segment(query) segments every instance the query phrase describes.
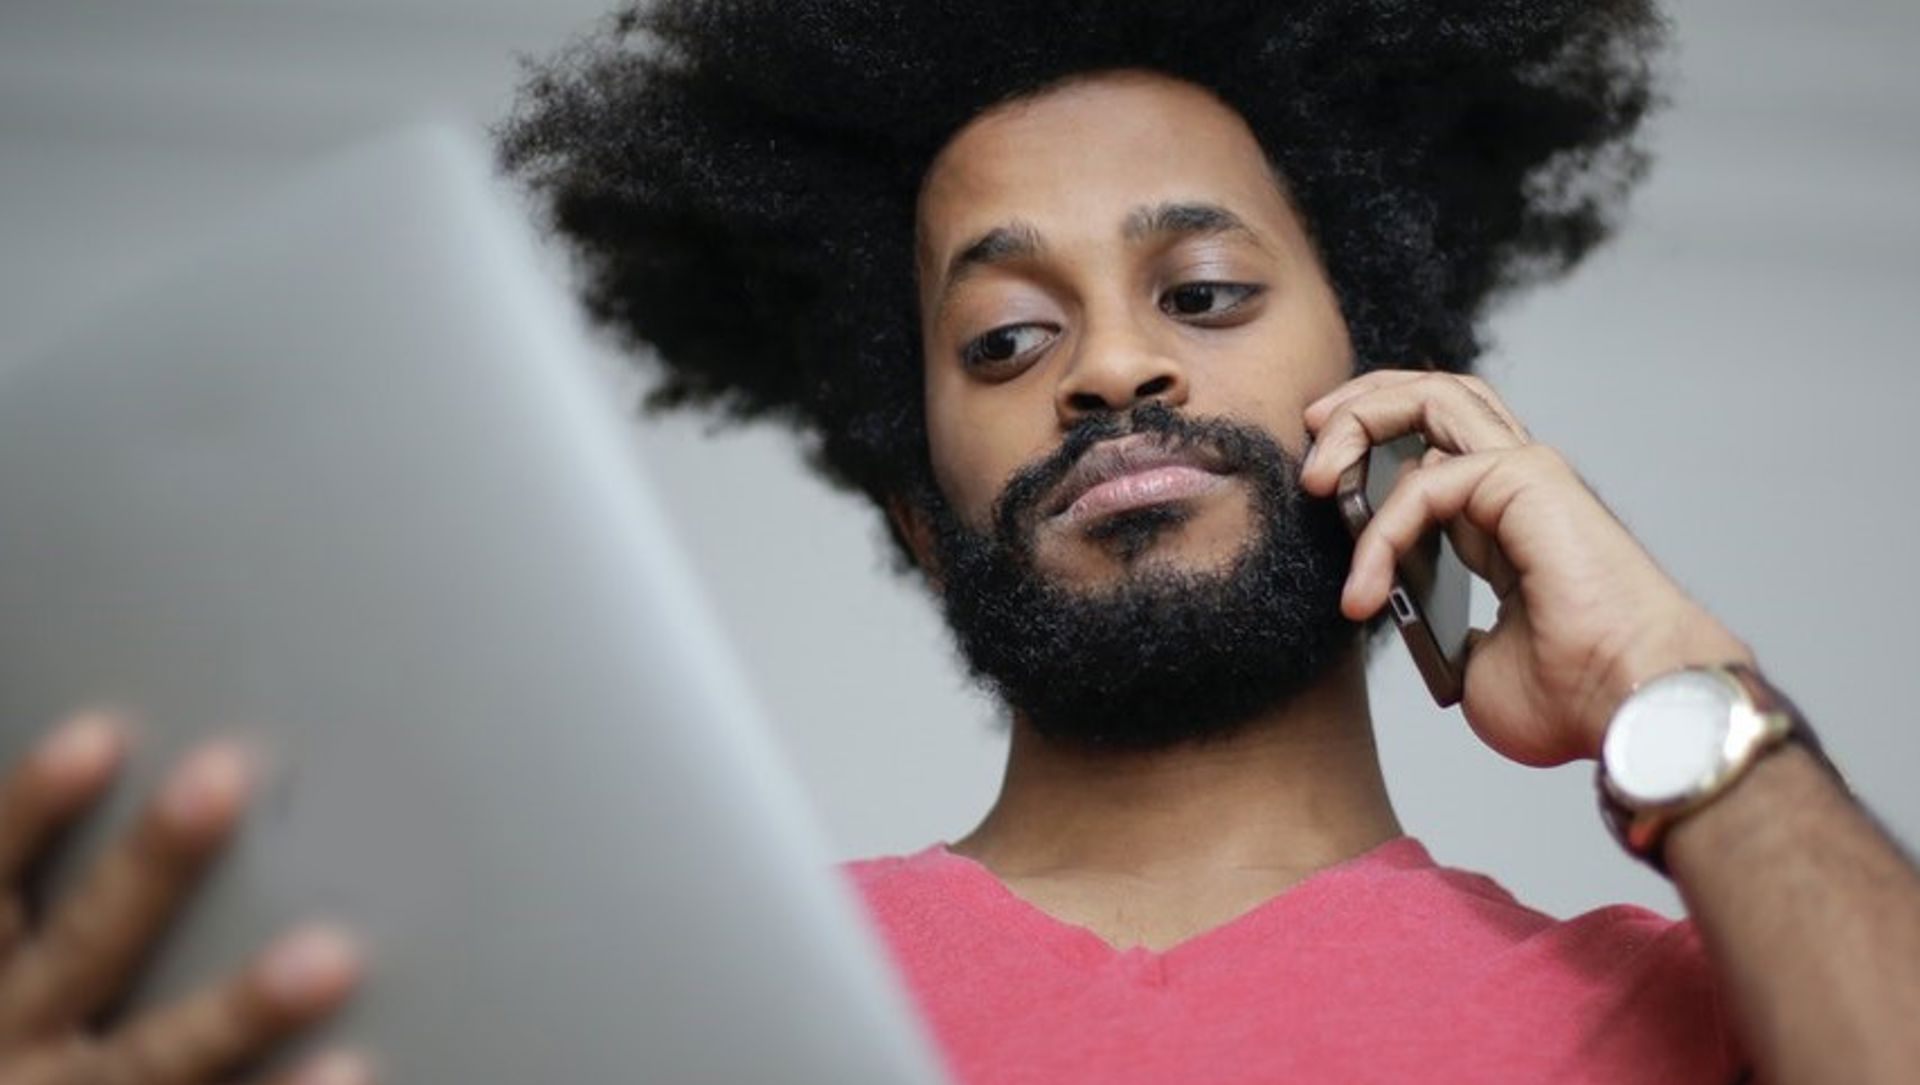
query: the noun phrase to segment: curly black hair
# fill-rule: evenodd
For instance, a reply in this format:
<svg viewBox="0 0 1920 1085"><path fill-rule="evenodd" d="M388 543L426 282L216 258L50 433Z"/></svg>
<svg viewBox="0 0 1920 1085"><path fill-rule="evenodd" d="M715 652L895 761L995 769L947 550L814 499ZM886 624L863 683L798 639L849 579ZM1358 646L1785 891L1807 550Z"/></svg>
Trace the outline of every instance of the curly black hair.
<svg viewBox="0 0 1920 1085"><path fill-rule="evenodd" d="M1564 273L1612 231L1623 198L1648 165L1639 122L1660 99L1654 65L1667 31L1651 0L1227 0L1188 4L1110 0L662 0L625 7L560 55L531 65L516 110L496 130L503 167L526 183L579 258L588 312L631 348L664 364L649 406L710 405L724 418L778 417L811 435L810 460L830 479L881 502L929 486L914 270L915 207L924 171L952 134L984 109L1098 70L1151 69L1206 87L1244 116L1307 222L1348 322L1360 368L1426 364L1464 373L1483 350L1486 312L1505 293Z"/></svg>

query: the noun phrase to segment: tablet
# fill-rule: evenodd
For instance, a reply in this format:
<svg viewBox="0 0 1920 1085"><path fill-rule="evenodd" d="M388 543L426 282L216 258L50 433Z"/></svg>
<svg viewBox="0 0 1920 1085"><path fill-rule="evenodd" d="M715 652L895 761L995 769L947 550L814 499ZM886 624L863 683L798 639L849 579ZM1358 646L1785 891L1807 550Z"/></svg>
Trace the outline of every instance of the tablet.
<svg viewBox="0 0 1920 1085"><path fill-rule="evenodd" d="M367 942L368 984L329 1032L377 1054L391 1082L936 1082L937 1063L786 765L657 502L565 293L540 273L525 226L496 196L482 150L457 134L426 129L394 137L336 161L92 317L51 351L0 363L0 750L11 763L59 716L102 699L139 709L138 763L76 851L105 841L176 754L210 733L244 736L268 767L244 827L145 980L143 1001L226 974L291 920L337 917Z"/></svg>

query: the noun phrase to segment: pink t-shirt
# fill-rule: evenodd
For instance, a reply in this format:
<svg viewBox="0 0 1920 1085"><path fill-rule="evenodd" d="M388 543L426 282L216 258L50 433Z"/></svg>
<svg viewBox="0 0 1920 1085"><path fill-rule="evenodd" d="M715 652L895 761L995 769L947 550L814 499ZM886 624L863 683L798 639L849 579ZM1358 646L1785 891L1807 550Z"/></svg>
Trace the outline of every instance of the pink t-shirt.
<svg viewBox="0 0 1920 1085"><path fill-rule="evenodd" d="M1523 906L1490 878L1436 865L1419 841L1403 836L1326 870L1229 922L1164 951L1115 950L1089 930L1059 921L1015 896L983 866L937 845L914 854L846 865L961 1085L1315 1082L1732 1082L1741 1062L1693 926L1633 906L1609 906L1563 922Z"/></svg>

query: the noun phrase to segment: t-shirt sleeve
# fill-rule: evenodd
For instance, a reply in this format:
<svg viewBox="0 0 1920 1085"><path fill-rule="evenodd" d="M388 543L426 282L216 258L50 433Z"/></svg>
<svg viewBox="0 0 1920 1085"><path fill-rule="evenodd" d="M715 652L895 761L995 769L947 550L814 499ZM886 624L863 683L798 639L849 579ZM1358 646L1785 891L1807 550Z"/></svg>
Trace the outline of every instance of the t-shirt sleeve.
<svg viewBox="0 0 1920 1085"><path fill-rule="evenodd" d="M1577 981L1573 997L1585 1002L1583 1037L1574 1050L1579 1067L1569 1067L1569 1080L1668 1080L1676 1082L1733 1082L1743 1079L1747 1059L1733 1028L1730 1007L1697 929L1690 920L1675 921L1635 906L1619 905L1596 910L1555 926L1538 937L1534 950L1555 955Z"/></svg>

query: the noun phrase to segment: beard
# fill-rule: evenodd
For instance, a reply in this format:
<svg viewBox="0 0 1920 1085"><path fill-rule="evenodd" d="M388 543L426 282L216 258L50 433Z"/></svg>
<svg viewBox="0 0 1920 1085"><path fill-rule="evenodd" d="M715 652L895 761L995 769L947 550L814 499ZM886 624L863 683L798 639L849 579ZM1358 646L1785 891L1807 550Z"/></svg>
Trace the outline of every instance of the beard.
<svg viewBox="0 0 1920 1085"><path fill-rule="evenodd" d="M932 523L946 617L971 672L1025 718L1034 732L1051 743L1089 750L1145 752L1229 737L1319 682L1358 649L1358 626L1339 613L1339 599L1354 547L1333 501L1308 496L1298 485L1300 463L1262 430L1219 419L1190 419L1152 401L1125 416L1095 415L1070 432L1057 452L1016 474L994 506L991 532L981 533L961 522L935 487L921 501ZM1067 471L1099 441L1134 433L1153 433L1173 447L1206 446L1221 471L1241 479L1249 493L1252 532L1239 553L1222 569L1198 572L1151 565L1135 568L1135 560L1192 516L1184 502L1157 504L1113 514L1083 530L1084 537L1109 548L1127 569L1112 586L1088 590L1067 587L1035 568L1034 541L1044 502Z"/></svg>

